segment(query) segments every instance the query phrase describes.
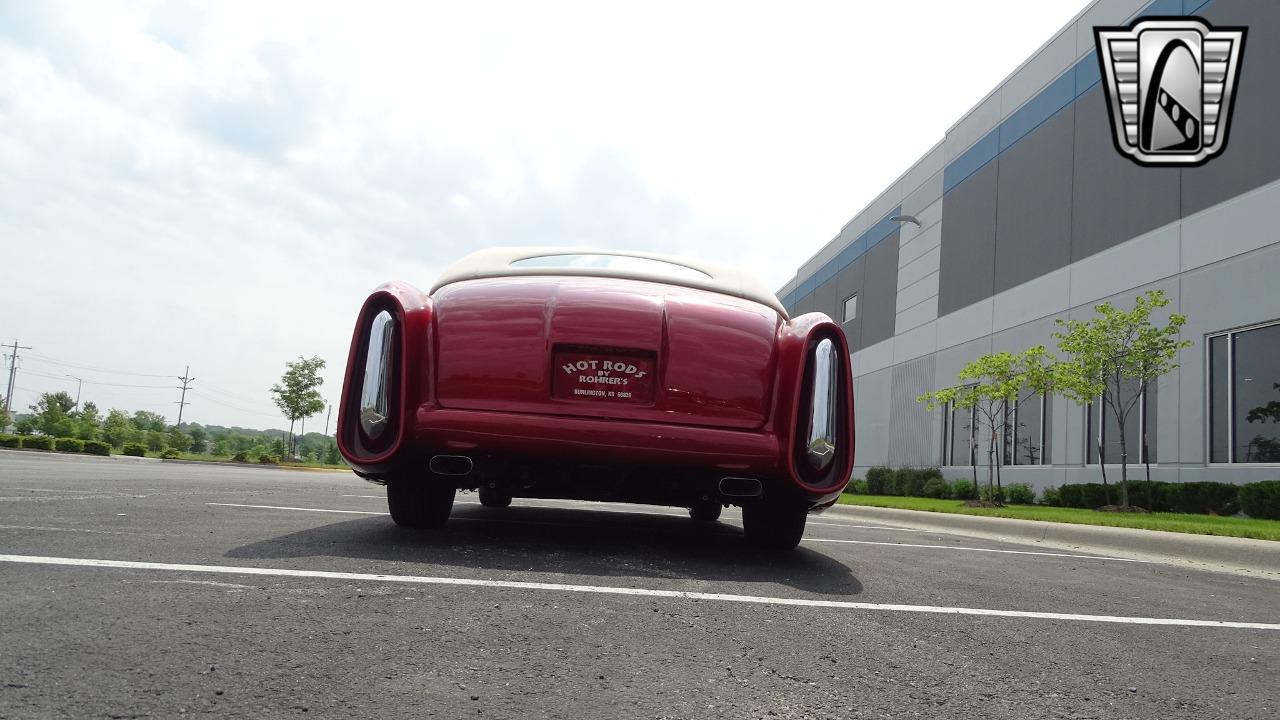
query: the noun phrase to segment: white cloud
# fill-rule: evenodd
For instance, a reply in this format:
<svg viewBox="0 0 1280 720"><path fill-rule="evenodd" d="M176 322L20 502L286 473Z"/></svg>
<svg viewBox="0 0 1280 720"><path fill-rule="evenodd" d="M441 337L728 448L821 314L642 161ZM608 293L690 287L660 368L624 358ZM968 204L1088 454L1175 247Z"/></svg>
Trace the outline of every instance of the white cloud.
<svg viewBox="0 0 1280 720"><path fill-rule="evenodd" d="M353 315L367 290L392 277L426 285L447 262L470 250L494 244L591 244L684 253L741 264L776 286L923 152L965 111L1064 23L1084 2L994 2L976 18L973 3L915 1L831 5L522 3L412 5L284 3L141 4L13 3L0 7L0 243L5 266L0 338L17 337L44 356L104 368L176 375L190 363L198 391L187 418L220 424L275 425L265 392L292 356L317 354L329 360L326 395L336 399ZM175 412L176 390L85 386L85 397L102 405ZM18 407L65 380L20 374ZM32 356L23 369L59 377L67 369ZM1010 42L992 47L972 41L977 33L996 33ZM84 377L128 384L128 376L85 372Z"/></svg>

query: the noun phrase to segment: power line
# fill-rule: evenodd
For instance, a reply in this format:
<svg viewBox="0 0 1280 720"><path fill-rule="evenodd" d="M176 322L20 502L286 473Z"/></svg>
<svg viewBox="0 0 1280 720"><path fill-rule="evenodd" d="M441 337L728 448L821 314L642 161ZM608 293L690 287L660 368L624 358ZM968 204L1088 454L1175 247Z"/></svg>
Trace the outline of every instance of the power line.
<svg viewBox="0 0 1280 720"><path fill-rule="evenodd" d="M206 395L201 391L191 390L193 395L222 406L235 410L252 414L279 419L279 415L270 413L266 413L241 407L227 403L213 397Z"/></svg>
<svg viewBox="0 0 1280 720"><path fill-rule="evenodd" d="M112 374L127 375L142 377L169 378L173 376L161 374L140 373L127 371L123 371L110 369L58 360L49 356L32 353L29 355L34 358L39 362L49 363L57 365Z"/></svg>
<svg viewBox="0 0 1280 720"><path fill-rule="evenodd" d="M87 379L82 381L86 384L115 387L154 389L171 389L171 386L148 385L113 383L90 380ZM27 371L28 375L58 380L65 380L65 376L58 376L32 371Z"/></svg>
<svg viewBox="0 0 1280 720"><path fill-rule="evenodd" d="M221 395L234 400L251 403L259 402L259 399L254 399L239 395L205 380L202 387L207 391L212 391L216 394Z"/></svg>

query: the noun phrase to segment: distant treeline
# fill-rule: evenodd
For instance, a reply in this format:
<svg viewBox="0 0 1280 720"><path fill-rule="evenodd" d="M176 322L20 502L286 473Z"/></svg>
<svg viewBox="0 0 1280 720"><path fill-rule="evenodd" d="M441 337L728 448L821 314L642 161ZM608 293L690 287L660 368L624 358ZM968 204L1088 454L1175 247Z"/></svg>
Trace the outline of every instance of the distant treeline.
<svg viewBox="0 0 1280 720"><path fill-rule="evenodd" d="M230 457L242 454L251 457L270 455L280 458L286 455L288 432L282 429L263 430L183 422L180 426L169 425L164 415L144 410L130 412L119 409L109 409L104 416L94 402L87 401L79 408L67 392L43 393L37 403L30 406L31 413L16 415L15 430L20 435L40 434L53 437L104 441L117 450L130 443L141 443L157 453L169 448L184 452ZM341 461L333 438L311 431L296 439L298 456L311 461L337 464Z"/></svg>

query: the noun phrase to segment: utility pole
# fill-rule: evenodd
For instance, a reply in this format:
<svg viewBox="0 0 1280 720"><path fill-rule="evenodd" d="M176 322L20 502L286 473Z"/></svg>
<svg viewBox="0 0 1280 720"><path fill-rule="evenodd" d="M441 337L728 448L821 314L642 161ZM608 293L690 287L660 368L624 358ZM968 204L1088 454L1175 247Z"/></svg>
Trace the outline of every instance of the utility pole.
<svg viewBox="0 0 1280 720"><path fill-rule="evenodd" d="M193 377L189 377L189 364L184 371L184 376L178 376L177 379L181 381L183 385L175 388L181 390L181 400L176 402L179 406L179 414L176 428L180 430L183 412L186 404L185 400L185 396L190 384L196 379Z"/></svg>
<svg viewBox="0 0 1280 720"><path fill-rule="evenodd" d="M4 419L6 428L8 423L8 419L12 417L11 409L12 405L12 398L15 387L16 370L18 359L18 351L22 349L33 349L29 346L19 346L16 339L8 349L10 349L9 360L10 364L7 391L5 397L5 414Z"/></svg>
<svg viewBox="0 0 1280 720"><path fill-rule="evenodd" d="M326 438L328 436L328 432L329 428L331 411L332 407L331 404L328 404L326 413L325 434Z"/></svg>

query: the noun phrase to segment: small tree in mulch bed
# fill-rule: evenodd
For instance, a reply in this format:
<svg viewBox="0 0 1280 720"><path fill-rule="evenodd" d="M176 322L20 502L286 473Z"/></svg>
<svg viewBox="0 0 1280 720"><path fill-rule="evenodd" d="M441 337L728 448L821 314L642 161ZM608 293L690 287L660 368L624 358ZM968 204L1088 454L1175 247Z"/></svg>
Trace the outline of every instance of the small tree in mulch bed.
<svg viewBox="0 0 1280 720"><path fill-rule="evenodd" d="M957 376L960 384L918 396L917 402L926 403L929 410L948 405L956 409L975 410L980 422L988 432L987 490L985 494L991 500L973 500L968 504L984 506L1001 506L1002 489L1000 478L1001 456L996 439L1003 436L1018 404L1052 390L1054 372L1046 349L1041 344L1019 353L1001 352L982 356L964 366ZM978 492L977 470L974 462L974 492Z"/></svg>
<svg viewBox="0 0 1280 720"><path fill-rule="evenodd" d="M1151 324L1152 311L1166 307L1170 302L1163 291L1154 290L1136 298L1134 308L1129 311L1119 310L1107 302L1094 307L1097 316L1087 321L1073 319L1056 321L1063 331L1055 333L1059 348L1068 358L1054 366L1055 383L1059 392L1082 406L1101 401L1116 423L1120 445L1121 477L1119 510L1131 509L1128 484L1128 455L1125 428L1149 385L1178 367L1177 352L1193 343L1179 339L1180 328L1187 322L1184 315L1172 312L1164 328ZM1099 461L1105 483L1105 459L1099 447ZM1133 393L1122 393L1122 387L1133 387Z"/></svg>

